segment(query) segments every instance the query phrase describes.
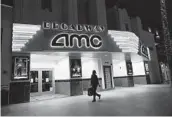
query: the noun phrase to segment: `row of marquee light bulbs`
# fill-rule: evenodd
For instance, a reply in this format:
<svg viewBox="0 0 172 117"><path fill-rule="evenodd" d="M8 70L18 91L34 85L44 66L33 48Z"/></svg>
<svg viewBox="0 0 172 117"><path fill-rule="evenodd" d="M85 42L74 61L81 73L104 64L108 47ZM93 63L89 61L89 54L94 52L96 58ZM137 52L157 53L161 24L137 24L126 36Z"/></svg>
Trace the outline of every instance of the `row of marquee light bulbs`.
<svg viewBox="0 0 172 117"><path fill-rule="evenodd" d="M13 36L12 47L12 51L21 51L22 48L26 46L24 45L29 42L37 32L37 31L41 30L41 26L39 25L22 24L15 24L17 23L13 24Z"/></svg>
<svg viewBox="0 0 172 117"><path fill-rule="evenodd" d="M125 31L120 31L108 30L108 34L112 37L117 46L119 46L119 47L122 51L123 52L138 53L139 51L139 39L134 33Z"/></svg>
<svg viewBox="0 0 172 117"><path fill-rule="evenodd" d="M15 24L17 23L13 24L13 33L12 50L15 51L21 51L22 48L26 46L24 45L29 42L37 32L37 31L41 30L41 26L39 25L22 24ZM113 39L122 51L123 52L129 52L138 53L139 47L139 39L134 33L126 32L122 31L124 32L119 31L109 30L108 33Z"/></svg>

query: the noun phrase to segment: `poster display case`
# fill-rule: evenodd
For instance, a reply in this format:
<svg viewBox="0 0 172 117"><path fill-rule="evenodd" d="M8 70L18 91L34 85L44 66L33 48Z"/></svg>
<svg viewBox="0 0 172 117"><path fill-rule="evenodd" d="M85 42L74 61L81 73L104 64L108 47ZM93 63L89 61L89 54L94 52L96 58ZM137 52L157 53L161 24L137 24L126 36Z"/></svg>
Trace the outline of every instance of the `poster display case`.
<svg viewBox="0 0 172 117"><path fill-rule="evenodd" d="M133 74L132 62L130 61L126 61L127 70L127 74L130 76L134 75Z"/></svg>
<svg viewBox="0 0 172 117"><path fill-rule="evenodd" d="M81 59L70 59L70 70L71 78L78 78L82 77L82 70L81 63Z"/></svg>
<svg viewBox="0 0 172 117"><path fill-rule="evenodd" d="M146 75L149 75L149 67L147 62L144 62L145 69Z"/></svg>
<svg viewBox="0 0 172 117"><path fill-rule="evenodd" d="M29 61L29 57L20 56L22 57L18 56L15 56L12 58L13 66L12 65L13 69L12 68L13 75L12 80L29 80L29 68L30 62Z"/></svg>

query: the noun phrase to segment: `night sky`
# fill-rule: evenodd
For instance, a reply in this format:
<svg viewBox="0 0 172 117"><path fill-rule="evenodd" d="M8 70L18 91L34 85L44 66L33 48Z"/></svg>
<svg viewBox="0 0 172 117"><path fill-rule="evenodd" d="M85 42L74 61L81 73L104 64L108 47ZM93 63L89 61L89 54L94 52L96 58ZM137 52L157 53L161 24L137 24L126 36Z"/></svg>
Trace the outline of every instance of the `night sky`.
<svg viewBox="0 0 172 117"><path fill-rule="evenodd" d="M110 8L114 6L118 2L120 8L126 8L130 16L139 16L142 20L142 24L143 22L144 29L147 29L147 27L150 27L155 30L156 29L161 30L161 22L160 5L160 0L106 0L106 4L107 8ZM172 15L169 14L172 12L172 0L167 0L167 6L169 15L168 16L170 22L171 20L172 21ZM172 27L172 22L170 23L171 26L169 27Z"/></svg>
<svg viewBox="0 0 172 117"><path fill-rule="evenodd" d="M121 8L126 8L129 15L130 16L138 16L141 18L144 30L148 30L148 27L152 27L151 28L154 34L156 29L157 30L158 30L161 37L163 37L162 28L161 16L160 7L160 0L106 0L106 9L111 8L115 5L119 5L117 6ZM159 61L165 61L165 55L163 51L164 51L164 43L163 38L161 38L159 39L155 39L156 43L158 43L157 47L158 57ZM172 0L166 0L167 4L166 2L168 17L169 27L171 34L171 40L172 38Z"/></svg>

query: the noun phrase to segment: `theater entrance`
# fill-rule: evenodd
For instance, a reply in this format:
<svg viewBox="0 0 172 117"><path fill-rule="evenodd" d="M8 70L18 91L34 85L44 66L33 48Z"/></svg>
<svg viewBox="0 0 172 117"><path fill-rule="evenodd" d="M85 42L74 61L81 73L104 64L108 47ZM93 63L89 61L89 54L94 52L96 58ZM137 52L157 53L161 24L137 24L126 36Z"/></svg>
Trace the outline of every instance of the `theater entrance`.
<svg viewBox="0 0 172 117"><path fill-rule="evenodd" d="M31 69L30 74L30 85L31 83L30 92L31 94L30 95L31 97L35 96L39 96L45 94L53 94L55 93L54 86L55 88L53 81L54 83L53 73L53 69Z"/></svg>

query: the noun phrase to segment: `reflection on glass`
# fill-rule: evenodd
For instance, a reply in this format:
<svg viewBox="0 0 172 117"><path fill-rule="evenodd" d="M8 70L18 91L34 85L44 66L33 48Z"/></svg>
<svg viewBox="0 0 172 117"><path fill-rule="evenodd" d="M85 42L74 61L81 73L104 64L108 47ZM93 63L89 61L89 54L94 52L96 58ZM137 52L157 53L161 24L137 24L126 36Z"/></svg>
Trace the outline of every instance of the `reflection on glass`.
<svg viewBox="0 0 172 117"><path fill-rule="evenodd" d="M43 92L48 91L52 91L52 71L42 71L42 90Z"/></svg>
<svg viewBox="0 0 172 117"><path fill-rule="evenodd" d="M82 76L81 71L81 60L79 59L70 59L71 63L70 61L71 65L71 69L70 67L71 71L71 77L74 78L81 77Z"/></svg>
<svg viewBox="0 0 172 117"><path fill-rule="evenodd" d="M31 92L30 90L31 93L38 92L38 71L32 71L30 72L31 80L30 78L31 86Z"/></svg>
<svg viewBox="0 0 172 117"><path fill-rule="evenodd" d="M14 70L14 79L27 79L28 77L28 60L29 59L25 58L16 57L15 60L14 65L15 63Z"/></svg>

